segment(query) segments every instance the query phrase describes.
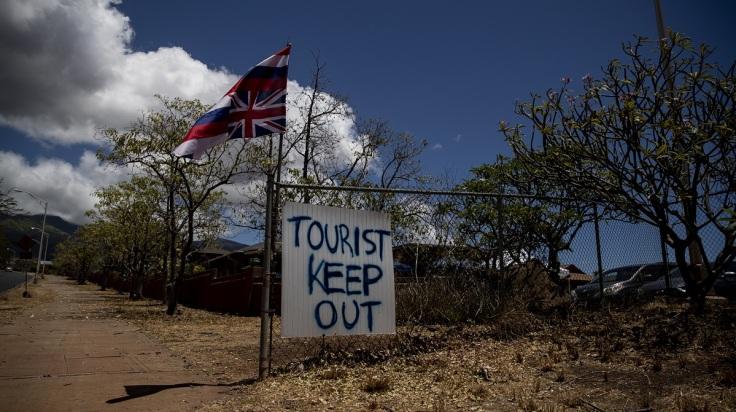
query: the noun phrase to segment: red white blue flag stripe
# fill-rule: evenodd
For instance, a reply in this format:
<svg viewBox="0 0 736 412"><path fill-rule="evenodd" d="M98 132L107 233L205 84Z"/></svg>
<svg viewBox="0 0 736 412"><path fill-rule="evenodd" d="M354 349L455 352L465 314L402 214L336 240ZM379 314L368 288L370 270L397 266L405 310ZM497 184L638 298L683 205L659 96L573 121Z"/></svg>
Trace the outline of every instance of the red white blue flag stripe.
<svg viewBox="0 0 736 412"><path fill-rule="evenodd" d="M178 156L199 159L206 150L229 139L240 138L246 139L285 131L286 113L286 95L288 64L291 44L255 66L238 81L211 109L198 119L185 136L183 141L173 152Z"/></svg>

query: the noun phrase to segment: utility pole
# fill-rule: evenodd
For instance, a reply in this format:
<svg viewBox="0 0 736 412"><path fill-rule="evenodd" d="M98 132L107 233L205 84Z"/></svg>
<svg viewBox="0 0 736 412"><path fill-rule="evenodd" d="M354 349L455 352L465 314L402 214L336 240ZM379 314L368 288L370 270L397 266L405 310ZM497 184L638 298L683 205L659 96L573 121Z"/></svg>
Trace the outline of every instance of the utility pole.
<svg viewBox="0 0 736 412"><path fill-rule="evenodd" d="M660 45L663 43L666 36L664 28L664 24L661 5L659 0L654 0L654 3L657 23L658 33Z"/></svg>
<svg viewBox="0 0 736 412"><path fill-rule="evenodd" d="M666 33L662 9L660 0L653 0L656 17L660 51L663 56L667 51L667 43L668 33ZM697 242L693 241L688 248L690 260L690 264L694 266L698 274L702 274L702 256ZM671 66L667 63L664 68L669 90L670 96L674 97L675 90L674 77ZM670 284L670 278L668 269L665 274L666 286L669 290ZM663 249L663 254L666 259L666 249ZM664 240L664 234L659 234ZM668 261L663 263L668 266Z"/></svg>

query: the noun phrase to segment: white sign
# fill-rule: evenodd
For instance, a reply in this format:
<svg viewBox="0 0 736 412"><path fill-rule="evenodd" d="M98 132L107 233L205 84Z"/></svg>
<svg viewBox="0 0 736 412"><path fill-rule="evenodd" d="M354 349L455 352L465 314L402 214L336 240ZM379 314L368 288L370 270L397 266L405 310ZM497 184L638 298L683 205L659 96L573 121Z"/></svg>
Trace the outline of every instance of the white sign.
<svg viewBox="0 0 736 412"><path fill-rule="evenodd" d="M282 321L281 334L285 337L310 337L338 335L395 334L395 300L391 228L389 215L383 213L345 209L287 202L283 210L282 233Z"/></svg>

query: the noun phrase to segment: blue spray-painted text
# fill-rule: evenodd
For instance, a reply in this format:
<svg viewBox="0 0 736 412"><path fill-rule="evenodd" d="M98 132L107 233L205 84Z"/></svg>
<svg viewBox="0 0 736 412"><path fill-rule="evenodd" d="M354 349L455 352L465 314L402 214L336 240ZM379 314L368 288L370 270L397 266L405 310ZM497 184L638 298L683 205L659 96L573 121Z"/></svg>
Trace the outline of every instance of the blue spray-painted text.
<svg viewBox="0 0 736 412"><path fill-rule="evenodd" d="M324 223L310 216L302 215L289 218L286 230L293 231L294 248L306 247L311 252L306 263L306 284L309 295L319 298L326 295L326 299L320 300L314 307L314 319L318 327L325 331L340 326L347 330L367 327L369 332L373 332L375 311L382 305L382 301L370 293L384 277L383 268L378 264L350 261L356 257L370 257L376 263L383 261L386 249L391 247L391 231L382 229L363 228L341 224Z"/></svg>
<svg viewBox="0 0 736 412"><path fill-rule="evenodd" d="M287 222L291 223L294 233L294 246L298 248L305 244L314 251L325 249L332 254L348 255L352 257L361 256L361 252L368 256L378 253L379 259L383 261L385 248L390 247L390 231L381 229L363 229L357 226L353 227L343 224L333 224L323 223L307 215L290 217Z"/></svg>

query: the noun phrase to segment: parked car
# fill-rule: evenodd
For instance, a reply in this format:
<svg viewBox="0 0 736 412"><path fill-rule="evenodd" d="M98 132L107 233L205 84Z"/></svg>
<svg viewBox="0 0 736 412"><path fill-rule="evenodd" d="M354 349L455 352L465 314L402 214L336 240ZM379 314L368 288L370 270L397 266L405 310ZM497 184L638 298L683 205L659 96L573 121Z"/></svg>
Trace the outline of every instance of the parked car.
<svg viewBox="0 0 736 412"><path fill-rule="evenodd" d="M571 293L574 301L585 301L598 300L600 297L600 279L599 275L595 275L590 283L579 286ZM642 265L635 265L633 266L627 266L613 269L603 272L602 278L604 288L614 283L629 279Z"/></svg>
<svg viewBox="0 0 736 412"><path fill-rule="evenodd" d="M673 265L674 269L670 270L670 288L667 289L665 276L653 281L641 285L637 290L637 294L638 298L643 300L650 299L655 296L664 295L683 297L687 295L685 287L685 282L681 275L680 269Z"/></svg>
<svg viewBox="0 0 736 412"><path fill-rule="evenodd" d="M723 272L718 277L714 283L713 289L716 294L727 298L730 300L736 300L736 261L733 261L728 264Z"/></svg>
<svg viewBox="0 0 736 412"><path fill-rule="evenodd" d="M636 296L637 289L646 282L650 282L663 276L665 272L666 264L661 263L654 263L626 266L612 269L603 273L604 296L609 299L616 300L625 300ZM596 300L600 298L600 287L597 275L590 283L577 287L573 294L573 299L580 301Z"/></svg>
<svg viewBox="0 0 736 412"><path fill-rule="evenodd" d="M666 289L665 279L663 278L645 284L640 287L637 292L639 297L645 299L660 295L666 295L682 297L688 296L687 295L685 282L678 267L675 267L670 273L670 288ZM731 262L717 278L713 286L715 294L726 297L731 300L736 300L736 262Z"/></svg>
<svg viewBox="0 0 736 412"><path fill-rule="evenodd" d="M643 284L654 281L664 277L668 266L660 262L642 265L636 272L627 279L622 281L616 282L604 288L604 295L607 299L617 301L628 301L637 297L637 291ZM669 267L673 267L675 263L669 263Z"/></svg>

